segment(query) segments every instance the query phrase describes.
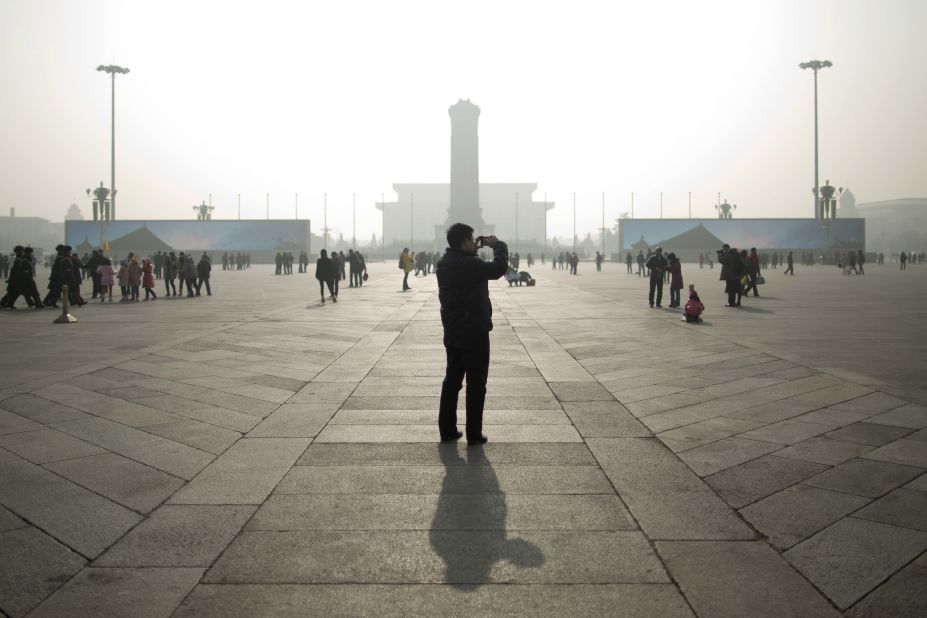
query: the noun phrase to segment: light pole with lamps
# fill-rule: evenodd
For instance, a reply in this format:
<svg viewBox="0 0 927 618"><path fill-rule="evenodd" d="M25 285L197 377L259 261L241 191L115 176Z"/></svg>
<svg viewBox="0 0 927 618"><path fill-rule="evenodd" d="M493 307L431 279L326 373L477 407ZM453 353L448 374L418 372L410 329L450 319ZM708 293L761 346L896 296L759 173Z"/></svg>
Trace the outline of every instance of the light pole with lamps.
<svg viewBox="0 0 927 618"><path fill-rule="evenodd" d="M357 250L356 243L356 193L352 193L352 249Z"/></svg>
<svg viewBox="0 0 927 618"><path fill-rule="evenodd" d="M606 253L605 246L605 237L606 233L605 220L605 194L603 191L602 196L602 255L604 259Z"/></svg>
<svg viewBox="0 0 927 618"><path fill-rule="evenodd" d="M576 253L576 194L574 191L573 196L573 253Z"/></svg>
<svg viewBox="0 0 927 618"><path fill-rule="evenodd" d="M823 218L823 214L819 212L819 207L818 202L820 185L819 184L818 141L818 107L817 84L817 76L818 70L832 66L832 63L828 60L821 61L817 60L799 63L800 69L812 69L814 76L814 168L814 212L817 219Z"/></svg>
<svg viewBox="0 0 927 618"><path fill-rule="evenodd" d="M111 220L115 220L116 191L115 176L115 78L116 74L125 74L129 73L129 69L115 65L99 65L96 70L110 74L111 78L111 187L110 205L111 211Z"/></svg>
<svg viewBox="0 0 927 618"><path fill-rule="evenodd" d="M518 250L518 244L519 232L518 227L519 195L517 191L515 194L515 241L514 248L516 253Z"/></svg>

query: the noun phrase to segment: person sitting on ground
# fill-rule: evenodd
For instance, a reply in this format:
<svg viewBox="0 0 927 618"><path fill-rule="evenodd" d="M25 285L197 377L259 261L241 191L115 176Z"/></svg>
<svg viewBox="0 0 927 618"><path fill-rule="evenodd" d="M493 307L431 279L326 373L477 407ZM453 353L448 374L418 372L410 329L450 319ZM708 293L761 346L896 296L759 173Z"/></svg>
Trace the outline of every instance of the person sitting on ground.
<svg viewBox="0 0 927 618"><path fill-rule="evenodd" d="M690 283L689 288L689 298L684 308L684 320L688 323L699 323L703 321L700 316L704 311L704 306L699 297L694 285Z"/></svg>

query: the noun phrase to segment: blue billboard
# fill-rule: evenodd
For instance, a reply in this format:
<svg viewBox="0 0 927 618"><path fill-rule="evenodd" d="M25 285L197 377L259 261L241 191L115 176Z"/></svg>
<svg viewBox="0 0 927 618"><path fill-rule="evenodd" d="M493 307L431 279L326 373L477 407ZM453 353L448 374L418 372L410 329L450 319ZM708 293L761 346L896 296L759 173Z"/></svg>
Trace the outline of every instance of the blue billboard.
<svg viewBox="0 0 927 618"><path fill-rule="evenodd" d="M125 252L182 251L223 251L248 252L309 251L310 222L306 220L211 220L207 221L185 220L120 220L103 224L91 221L65 221L65 242L82 253L90 248L100 247L103 241L108 241L111 251Z"/></svg>
<svg viewBox="0 0 927 618"><path fill-rule="evenodd" d="M621 251L626 252L636 248L660 246L687 251L714 251L724 243L740 248L812 250L829 249L865 249L865 219L837 219L824 222L813 219L621 219L620 223Z"/></svg>

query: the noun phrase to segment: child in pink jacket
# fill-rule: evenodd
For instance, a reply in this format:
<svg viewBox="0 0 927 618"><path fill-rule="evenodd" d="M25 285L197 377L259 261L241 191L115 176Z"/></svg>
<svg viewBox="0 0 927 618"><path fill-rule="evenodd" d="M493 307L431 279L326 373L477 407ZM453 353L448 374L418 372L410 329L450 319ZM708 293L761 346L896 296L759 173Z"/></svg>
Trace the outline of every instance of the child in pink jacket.
<svg viewBox="0 0 927 618"><path fill-rule="evenodd" d="M112 289L114 282L115 274L109 258L103 258L103 263L97 267L97 272L100 276L100 298L101 302L104 302L106 293L108 292L110 303L113 299L112 294Z"/></svg>
<svg viewBox="0 0 927 618"><path fill-rule="evenodd" d="M684 320L689 323L699 323L703 321L700 316L703 312L705 308L699 297L694 285L690 284L689 287L689 298L684 308Z"/></svg>

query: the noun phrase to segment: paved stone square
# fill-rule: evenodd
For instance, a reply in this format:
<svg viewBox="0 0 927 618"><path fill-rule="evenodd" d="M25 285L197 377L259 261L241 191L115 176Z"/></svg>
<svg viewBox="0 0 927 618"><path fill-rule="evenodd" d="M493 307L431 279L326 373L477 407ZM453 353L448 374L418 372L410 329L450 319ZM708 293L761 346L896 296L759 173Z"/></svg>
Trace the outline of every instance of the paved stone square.
<svg viewBox="0 0 927 618"><path fill-rule="evenodd" d="M213 274L213 297L171 298L130 305L93 303L73 311L79 323L54 326L52 310L0 312L0 610L8 616L284 616L530 615L535 616L906 616L927 615L927 339L924 335L927 267L867 266L866 276L842 277L834 268L799 268L794 278L767 270L761 297L745 299L742 309L725 309L717 271L684 264L685 283L695 283L707 307L704 325L685 325L677 311L648 308L644 280L611 263L600 273L584 262L577 277L536 263L533 288L491 284L495 315L485 419L486 447L437 444L436 411L444 362L435 278L413 278L411 292L400 292L401 277L392 262L372 264L370 281L361 289L342 288L339 304L320 305L311 275L273 276L271 267Z"/></svg>

